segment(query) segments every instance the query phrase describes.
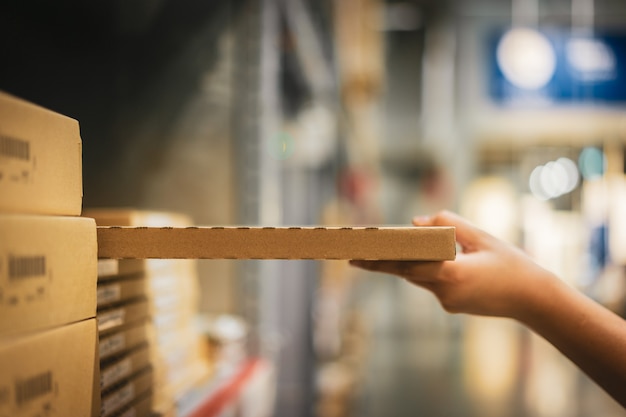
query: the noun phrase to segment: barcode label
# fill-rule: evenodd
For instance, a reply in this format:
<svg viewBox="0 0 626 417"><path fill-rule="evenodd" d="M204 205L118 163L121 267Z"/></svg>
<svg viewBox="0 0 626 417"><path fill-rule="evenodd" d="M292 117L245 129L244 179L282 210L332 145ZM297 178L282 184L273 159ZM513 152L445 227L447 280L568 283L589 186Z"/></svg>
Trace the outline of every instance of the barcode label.
<svg viewBox="0 0 626 417"><path fill-rule="evenodd" d="M40 276L44 276L46 273L46 260L45 256L15 256L9 255L8 269L9 280L16 280Z"/></svg>
<svg viewBox="0 0 626 417"><path fill-rule="evenodd" d="M124 334L118 334L102 340L99 344L99 354L100 358L106 357L120 351L124 349L126 345L126 338Z"/></svg>
<svg viewBox="0 0 626 417"><path fill-rule="evenodd" d="M20 406L32 400L48 393L52 392L52 371L48 371L24 380L17 380L15 383L15 401L18 406Z"/></svg>
<svg viewBox="0 0 626 417"><path fill-rule="evenodd" d="M0 155L3 155L7 157L29 161L30 159L30 143L26 141L5 136L0 135Z"/></svg>

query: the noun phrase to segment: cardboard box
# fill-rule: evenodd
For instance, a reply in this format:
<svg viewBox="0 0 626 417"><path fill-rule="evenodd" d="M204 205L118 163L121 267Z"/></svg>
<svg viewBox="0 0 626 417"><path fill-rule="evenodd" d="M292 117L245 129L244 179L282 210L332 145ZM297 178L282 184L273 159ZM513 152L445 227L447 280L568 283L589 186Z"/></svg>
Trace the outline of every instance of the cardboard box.
<svg viewBox="0 0 626 417"><path fill-rule="evenodd" d="M421 260L438 261L456 259L455 229L451 227L227 227L189 227L185 228L163 227L98 227L98 256L102 258L174 258L213 259L358 259L381 260Z"/></svg>
<svg viewBox="0 0 626 417"><path fill-rule="evenodd" d="M189 274L185 275L181 272L168 268L154 270L147 270L130 275L116 275L103 277L99 275L98 282L98 288L103 288L114 283L122 283L128 281L142 279L145 283L144 293L151 297L160 298L156 302L162 304L172 304L168 300L184 298L184 302L188 303L193 299L196 304L199 292L197 276ZM128 259L98 259L99 268L106 261L120 262L120 266L124 261L134 261L147 262L150 260ZM119 291L114 289L114 293L110 294L112 298ZM109 295L103 294L104 299Z"/></svg>
<svg viewBox="0 0 626 417"><path fill-rule="evenodd" d="M98 324L98 330L100 335L107 335L119 330L123 326L145 320L149 315L149 306L148 302L144 300L142 300L98 311L96 316Z"/></svg>
<svg viewBox="0 0 626 417"><path fill-rule="evenodd" d="M209 362L207 362L202 355L200 339L191 334L186 337L182 336L177 343L166 346L162 346L151 344L150 349L151 361L154 377L154 383L155 387L165 387L174 388L181 385L187 386L197 381L200 375L207 376L210 370ZM178 390L173 390L177 395L182 392Z"/></svg>
<svg viewBox="0 0 626 417"><path fill-rule="evenodd" d="M113 415L118 411L123 409L138 399L143 398L151 390L152 384L152 372L148 370L139 374L134 376L126 382L102 397L101 406L101 417L108 417Z"/></svg>
<svg viewBox="0 0 626 417"><path fill-rule="evenodd" d="M176 403L180 401L192 390L211 375L210 369L206 363L202 362L198 362L189 365L184 368L177 370L175 377L176 379L164 384L155 380L154 396L154 405L156 410L167 410L173 407Z"/></svg>
<svg viewBox="0 0 626 417"><path fill-rule="evenodd" d="M98 259L98 281L102 281L143 274L147 269L147 261L142 259Z"/></svg>
<svg viewBox="0 0 626 417"><path fill-rule="evenodd" d="M134 350L120 357L101 366L100 371L100 388L104 393L115 384L150 366L150 360L149 347L145 345Z"/></svg>
<svg viewBox="0 0 626 417"><path fill-rule="evenodd" d="M30 333L26 335L7 337L0 339L0 416L23 417L44 416L91 416L94 385L94 364L96 353L96 321L91 319L39 332Z"/></svg>
<svg viewBox="0 0 626 417"><path fill-rule="evenodd" d="M111 282L99 283L97 287L97 304L98 308L110 305L117 304L142 297L145 297L147 293L147 281L143 278L139 277L139 278L119 280Z"/></svg>
<svg viewBox="0 0 626 417"><path fill-rule="evenodd" d="M172 328L166 329L159 329L153 325L150 327L149 336L150 344L156 348L166 351L171 351L183 345L190 346L197 340L201 338L202 336L198 334L193 324L191 319Z"/></svg>
<svg viewBox="0 0 626 417"><path fill-rule="evenodd" d="M94 317L96 310L97 252L96 229L95 223L90 219L74 217L2 214L0 220L0 335L42 329Z"/></svg>
<svg viewBox="0 0 626 417"><path fill-rule="evenodd" d="M193 225L193 221L189 216L179 213L160 211L140 210L129 208L88 208L83 211L82 215L88 217L94 218L98 226L134 226L157 227L166 227L171 226L184 227Z"/></svg>
<svg viewBox="0 0 626 417"><path fill-rule="evenodd" d="M99 360L105 360L110 357L115 356L144 344L149 340L150 326L148 322L140 322L133 325L126 326L118 331L101 337L99 343Z"/></svg>
<svg viewBox="0 0 626 417"><path fill-rule="evenodd" d="M152 412L153 399L151 395L146 395L134 401L129 405L121 409L116 415L116 417L156 417ZM160 415L157 417L165 417Z"/></svg>
<svg viewBox="0 0 626 417"><path fill-rule="evenodd" d="M82 203L82 148L78 121L38 106L0 91L0 211L19 213L26 213L60 215L80 215Z"/></svg>

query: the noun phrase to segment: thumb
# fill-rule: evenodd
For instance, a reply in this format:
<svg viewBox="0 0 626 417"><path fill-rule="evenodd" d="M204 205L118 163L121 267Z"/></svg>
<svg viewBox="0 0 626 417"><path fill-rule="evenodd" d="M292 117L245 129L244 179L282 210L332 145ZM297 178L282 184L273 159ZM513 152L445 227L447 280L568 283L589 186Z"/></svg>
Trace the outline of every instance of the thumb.
<svg viewBox="0 0 626 417"><path fill-rule="evenodd" d="M462 217L449 211L441 211L433 216L423 217L420 216L413 219L413 224L416 226L455 226L456 240L466 251L476 249L481 241L481 236L485 233Z"/></svg>

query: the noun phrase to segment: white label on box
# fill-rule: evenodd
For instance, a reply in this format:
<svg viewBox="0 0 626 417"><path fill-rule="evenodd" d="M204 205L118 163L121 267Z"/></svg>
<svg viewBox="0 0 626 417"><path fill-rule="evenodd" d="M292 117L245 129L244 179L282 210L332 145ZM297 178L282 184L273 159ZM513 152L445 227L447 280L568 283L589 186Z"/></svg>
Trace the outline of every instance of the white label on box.
<svg viewBox="0 0 626 417"><path fill-rule="evenodd" d="M125 349L126 345L126 338L125 334L121 333L104 339L100 341L99 346L99 354L101 358L111 355Z"/></svg>
<svg viewBox="0 0 626 417"><path fill-rule="evenodd" d="M115 310L109 311L102 313L98 313L97 317L98 327L98 331L103 331L120 325L124 323L125 317L125 309L117 309Z"/></svg>
<svg viewBox="0 0 626 417"><path fill-rule="evenodd" d="M97 265L98 277L103 277L114 276L119 274L119 261L116 259L99 259Z"/></svg>
<svg viewBox="0 0 626 417"><path fill-rule="evenodd" d="M101 388L106 388L130 374L132 370L132 362L130 358L127 358L102 372L101 377Z"/></svg>
<svg viewBox="0 0 626 417"><path fill-rule="evenodd" d="M111 413L130 402L134 397L135 392L134 385L130 383L102 401L101 410L101 416L105 417L110 415Z"/></svg>
<svg viewBox="0 0 626 417"><path fill-rule="evenodd" d="M110 303L120 300L121 296L121 284L111 284L109 285L105 285L97 288L97 303L99 306Z"/></svg>

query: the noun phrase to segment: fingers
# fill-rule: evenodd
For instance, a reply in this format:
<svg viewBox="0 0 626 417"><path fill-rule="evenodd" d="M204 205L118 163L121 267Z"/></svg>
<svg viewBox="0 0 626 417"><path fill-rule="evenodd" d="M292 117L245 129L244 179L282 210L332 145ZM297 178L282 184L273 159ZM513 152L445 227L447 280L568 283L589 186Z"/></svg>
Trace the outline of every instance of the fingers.
<svg viewBox="0 0 626 417"><path fill-rule="evenodd" d="M373 261L351 260L350 264L359 268L375 272L386 273L403 277L417 283L417 282L430 283L435 282L440 273L443 266L443 262L435 262L395 261Z"/></svg>
<svg viewBox="0 0 626 417"><path fill-rule="evenodd" d="M418 216L413 219L413 224L416 226L451 226L455 227L456 239L459 244L466 250L476 250L481 244L483 235L480 229L477 228L464 218L456 214L449 211L442 211L433 216Z"/></svg>

